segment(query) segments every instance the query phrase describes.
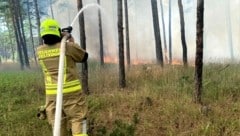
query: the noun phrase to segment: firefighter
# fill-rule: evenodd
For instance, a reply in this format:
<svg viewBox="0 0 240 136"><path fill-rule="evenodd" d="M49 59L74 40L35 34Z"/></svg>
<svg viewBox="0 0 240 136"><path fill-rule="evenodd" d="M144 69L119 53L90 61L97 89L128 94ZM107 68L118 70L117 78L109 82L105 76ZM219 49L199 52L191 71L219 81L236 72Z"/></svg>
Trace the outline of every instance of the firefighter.
<svg viewBox="0 0 240 136"><path fill-rule="evenodd" d="M88 53L84 50L77 44L73 42L73 38L70 38L66 44L66 49L64 67L64 72L63 95L62 117L61 124L61 136L68 136L70 129L73 136L88 136L82 133L82 122L86 117L87 110L87 106L85 100L85 96L83 93L78 71L75 63L85 62L88 58ZM38 60L41 66L44 75L45 85L46 100L45 107L47 118L49 123L53 129L55 115L57 90L58 67L60 52L60 46L61 40L64 34L61 31L60 25L56 20L50 19L46 19L41 23L40 30L40 34L45 44L39 46L37 49Z"/></svg>

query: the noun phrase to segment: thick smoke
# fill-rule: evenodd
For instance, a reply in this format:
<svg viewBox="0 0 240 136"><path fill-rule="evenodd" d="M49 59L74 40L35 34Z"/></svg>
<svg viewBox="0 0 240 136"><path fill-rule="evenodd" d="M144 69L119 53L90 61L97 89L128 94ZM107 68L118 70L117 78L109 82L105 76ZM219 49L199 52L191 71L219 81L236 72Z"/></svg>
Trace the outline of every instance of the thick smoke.
<svg viewBox="0 0 240 136"><path fill-rule="evenodd" d="M226 2L230 2L230 11L232 30L232 39L235 60L239 60L240 46L239 38L240 32L240 14L239 8L240 4L240 0L230 0L232 1L224 0L221 1L217 0L205 0L204 31L204 61L222 61L230 58L230 54L228 32L226 9ZM128 6L129 12L130 43L131 59L138 59L151 61L155 59L155 47L152 18L151 7L151 0L129 0ZM101 0L101 4L103 8L102 18L105 52L106 54L117 57L117 42L117 2L110 0ZM196 16L197 0L183 0L185 23L187 47L188 47L188 56L189 60L195 60L196 36ZM90 57L99 58L99 46L98 23L98 8L92 7L84 11L85 17L85 23L87 46L87 50L91 53ZM60 21L63 27L68 26L77 13L76 0L59 0L53 4L53 8L56 19ZM172 0L172 35L173 59L181 59L182 55L182 48L180 36L180 30L179 13L177 0ZM168 0L163 0L165 27L168 28ZM77 21L75 22L73 34L77 42L79 41L79 29ZM90 3L97 3L97 0L83 0L85 6ZM158 1L159 19L161 19L160 8L160 2ZM168 29L166 29L166 39L168 44ZM162 25L160 20L160 28L162 32ZM161 37L163 38L163 34L161 32ZM162 47L163 45L163 39L162 40Z"/></svg>

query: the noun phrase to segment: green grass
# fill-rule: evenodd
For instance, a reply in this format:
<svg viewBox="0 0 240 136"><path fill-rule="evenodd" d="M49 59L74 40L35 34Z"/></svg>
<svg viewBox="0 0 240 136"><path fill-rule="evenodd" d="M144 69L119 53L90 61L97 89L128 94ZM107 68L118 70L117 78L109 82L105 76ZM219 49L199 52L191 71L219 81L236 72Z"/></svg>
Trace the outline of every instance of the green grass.
<svg viewBox="0 0 240 136"><path fill-rule="evenodd" d="M4 71L0 72L0 94L1 92L0 99L1 100L0 107L0 126L1 128L0 135L7 135L11 136L16 135L22 136L37 135L49 132L50 131L46 131L48 127L45 122L39 121L36 117L37 112L37 108L40 104L44 104L43 85L41 81L42 79L40 72L36 71L12 71Z"/></svg>
<svg viewBox="0 0 240 136"><path fill-rule="evenodd" d="M204 105L195 104L192 99L194 88L194 67L184 68L181 66L170 66L166 65L164 69L155 65L150 65L132 66L126 73L127 87L123 89L119 89L118 84L118 70L116 66L112 65L108 65L103 68L93 63L89 63L89 86L91 94L87 98L89 109L89 130L91 135L96 136L169 136L190 136L216 136L220 135L225 136L233 136L240 135L240 74L240 65L234 64L209 64L204 66L203 73L203 92L202 99ZM44 136L51 135L51 131L49 126L46 121L36 119L37 107L44 104L44 91L42 74L37 70L20 71L14 70L9 71L3 70L0 73L0 129L1 127L0 135L15 136Z"/></svg>

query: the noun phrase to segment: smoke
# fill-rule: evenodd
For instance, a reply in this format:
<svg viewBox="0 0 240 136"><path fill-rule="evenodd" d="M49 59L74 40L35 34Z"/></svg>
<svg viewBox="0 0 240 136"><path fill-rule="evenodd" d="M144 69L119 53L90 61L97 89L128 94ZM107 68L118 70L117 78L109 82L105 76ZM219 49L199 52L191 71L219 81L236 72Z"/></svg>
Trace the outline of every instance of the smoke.
<svg viewBox="0 0 240 136"><path fill-rule="evenodd" d="M48 8L50 7L49 2L49 0L38 0L38 2L37 0L38 4L40 16L45 17L43 16L48 16Z"/></svg>
<svg viewBox="0 0 240 136"><path fill-rule="evenodd" d="M237 0L233 1L235 0L229 1L225 0L223 1L206 1L205 4L205 29L206 39L205 52L205 56L209 58L210 57L214 56L218 59L230 59L230 41L232 38L233 44L234 55L235 59L239 60L239 44L237 40L238 38L239 32L235 31L238 27L236 15L238 17L240 12L237 11L239 4ZM231 25L232 30L229 31L232 32L233 37L232 35L231 39L228 38L228 32L229 26L227 25ZM230 2L230 10L231 8L230 14L226 14L227 6L226 2ZM230 15L231 21L229 22L233 22L231 24L227 24L227 22L229 18Z"/></svg>
<svg viewBox="0 0 240 136"><path fill-rule="evenodd" d="M226 59L230 59L230 55L228 33L228 28L226 22L226 3L229 0L212 0L210 1L205 1L204 6L204 61L208 62L211 61L221 61ZM131 58L132 60L137 59L153 61L156 57L155 52L155 47L151 8L151 0L129 0L128 6L129 14L130 44ZM101 0L101 5L103 9L102 13L103 33L103 39L106 54L117 58L118 49L117 30L117 2L110 0ZM196 36L196 16L197 0L183 0L185 23L186 38L188 50L188 56L189 60L195 60ZM97 58L99 57L99 47L98 8L92 7L84 11L86 35L87 49L90 53L90 57ZM61 26L65 27L69 25L77 13L77 4L76 0L57 0L53 6L55 17L61 24ZM172 0L172 37L173 59L182 59L182 48L180 36L180 26L178 5L176 0ZM232 30L232 36L235 59L239 60L240 46L239 38L240 32L240 24L239 26L240 19L239 10L240 0L230 0L230 11ZM168 28L168 0L163 0L165 27ZM79 27L77 22L74 26L73 35L78 43L79 41ZM83 0L85 6L90 3L97 3L97 0ZM160 8L160 3L158 0L159 19L161 19ZM168 44L168 29L166 29L166 39ZM163 35L161 31L162 48L163 46ZM160 22L160 28L162 32L162 25Z"/></svg>

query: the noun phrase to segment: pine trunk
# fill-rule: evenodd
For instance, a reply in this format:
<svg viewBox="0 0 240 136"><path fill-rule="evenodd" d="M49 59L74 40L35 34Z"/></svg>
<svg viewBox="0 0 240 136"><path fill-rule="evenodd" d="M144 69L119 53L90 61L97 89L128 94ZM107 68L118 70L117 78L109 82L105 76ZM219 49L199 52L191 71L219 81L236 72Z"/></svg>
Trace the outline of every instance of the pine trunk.
<svg viewBox="0 0 240 136"><path fill-rule="evenodd" d="M38 0L33 0L35 9L35 13L36 17L37 27L39 39L39 43L37 44L42 45L43 44L42 37L41 39L40 32L40 17L38 4Z"/></svg>
<svg viewBox="0 0 240 136"><path fill-rule="evenodd" d="M30 4L29 1L29 0L27 2L27 10L28 20L30 28L29 30L30 34L30 39L32 46L33 50L31 51L33 51L33 55L34 59L36 65L38 65L35 51L34 41L33 37L33 33L32 29L34 29L32 27L31 16L29 4Z"/></svg>
<svg viewBox="0 0 240 136"><path fill-rule="evenodd" d="M30 65L28 55L27 46L26 41L24 28L22 15L21 12L21 7L20 2L19 0L15 0L16 4L16 7L14 8L18 9L15 11L17 11L16 13L18 17L17 16L18 20L19 21L17 21L19 25L18 24L19 28L20 35L19 35L21 39L22 47L24 58L25 64L27 68L30 68Z"/></svg>
<svg viewBox="0 0 240 136"><path fill-rule="evenodd" d="M84 15L83 13L79 16L80 34L80 44L83 49L86 50L86 43L85 28ZM83 90L85 94L89 94L88 83L88 63L86 62L85 61L82 65L82 80ZM83 4L82 0L77 0L77 5L78 11L81 10L82 6L83 8Z"/></svg>
<svg viewBox="0 0 240 136"><path fill-rule="evenodd" d="M163 68L163 57L162 53L161 40L160 32L159 23L158 14L157 1L155 0L151 0L152 8L153 23L154 31L155 39L156 53L157 63L161 65Z"/></svg>
<svg viewBox="0 0 240 136"><path fill-rule="evenodd" d="M231 16L230 9L230 2L232 1L226 1L226 21L228 33L228 38L229 42L227 43L229 43L230 55L231 61L234 61L234 52L233 45L232 30Z"/></svg>
<svg viewBox="0 0 240 136"><path fill-rule="evenodd" d="M122 88L126 87L125 72L124 54L124 47L123 30L123 11L122 7L123 3L122 0L118 0L117 6L118 20L118 31L119 47L119 84L120 88Z"/></svg>
<svg viewBox="0 0 240 136"><path fill-rule="evenodd" d="M161 15L162 19L160 20L162 20L163 32L164 47L164 52L165 62L168 62L167 51L166 35L165 28L164 12L163 7L162 0L160 0Z"/></svg>
<svg viewBox="0 0 240 136"><path fill-rule="evenodd" d="M197 3L197 26L196 31L197 29L196 44L196 51L195 68L195 87L194 102L197 103L201 103L202 85L202 77L203 59L203 37L204 19L204 0L198 0Z"/></svg>
<svg viewBox="0 0 240 136"><path fill-rule="evenodd" d="M171 8L172 5L171 0L169 0L169 64L172 64L172 33L171 35L172 31L171 24L172 26L171 22L172 18L171 20L172 16L171 18L171 11L172 13Z"/></svg>
<svg viewBox="0 0 240 136"><path fill-rule="evenodd" d="M49 0L50 9L52 18L54 19L54 16L52 4L53 4L52 0Z"/></svg>
<svg viewBox="0 0 240 136"><path fill-rule="evenodd" d="M17 50L20 63L20 66L21 70L24 70L24 64L22 52L20 40L18 31L17 27L17 23L15 11L15 4L13 0L9 0L10 10L13 24L15 37L16 38L17 46Z"/></svg>
<svg viewBox="0 0 240 136"><path fill-rule="evenodd" d="M129 43L130 45L129 38L129 27L128 12L128 0L124 0L125 14L125 27L126 27L125 31L126 37L125 35L126 39L126 50L127 64L128 68L130 68L130 47Z"/></svg>
<svg viewBox="0 0 240 136"><path fill-rule="evenodd" d="M100 47L100 63L102 67L104 64L104 54L103 39L102 26L101 11L99 8L98 13L99 27L99 33ZM97 1L99 5L101 4L100 1L101 0L99 0Z"/></svg>
<svg viewBox="0 0 240 136"><path fill-rule="evenodd" d="M180 15L180 19L181 33L181 38L183 53L183 63L186 68L188 66L187 53L187 48L185 34L185 27L184 14L182 2L182 0L178 0L179 11Z"/></svg>

